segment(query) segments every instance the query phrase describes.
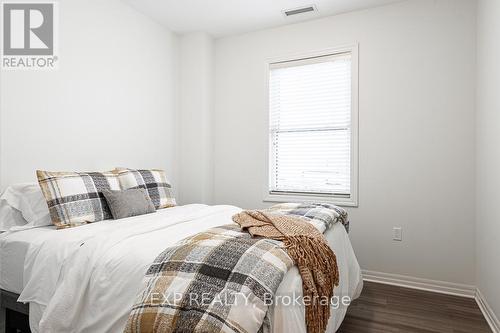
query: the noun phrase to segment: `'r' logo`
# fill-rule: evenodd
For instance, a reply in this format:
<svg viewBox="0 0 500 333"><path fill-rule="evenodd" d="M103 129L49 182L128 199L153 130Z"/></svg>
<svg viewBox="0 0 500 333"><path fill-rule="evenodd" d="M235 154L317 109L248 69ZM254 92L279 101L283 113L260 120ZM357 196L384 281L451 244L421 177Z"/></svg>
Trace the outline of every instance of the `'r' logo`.
<svg viewBox="0 0 500 333"><path fill-rule="evenodd" d="M53 4L49 3L31 3L27 4L19 3L3 3L3 20L4 24L3 31L3 44L4 55L53 55L53 47L54 21Z"/></svg>

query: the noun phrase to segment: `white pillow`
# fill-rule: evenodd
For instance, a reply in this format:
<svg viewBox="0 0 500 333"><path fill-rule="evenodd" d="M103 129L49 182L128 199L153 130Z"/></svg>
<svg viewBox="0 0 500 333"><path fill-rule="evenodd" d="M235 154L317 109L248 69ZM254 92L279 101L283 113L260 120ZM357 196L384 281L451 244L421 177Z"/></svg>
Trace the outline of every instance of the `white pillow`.
<svg viewBox="0 0 500 333"><path fill-rule="evenodd" d="M22 183L10 186L4 191L0 197L0 231L4 231L11 230L11 231L27 229L42 226L52 225L46 201L37 183Z"/></svg>
<svg viewBox="0 0 500 333"><path fill-rule="evenodd" d="M13 227L26 226L27 222L19 211L13 208L8 204L6 200L0 199L0 232L4 232L9 230Z"/></svg>

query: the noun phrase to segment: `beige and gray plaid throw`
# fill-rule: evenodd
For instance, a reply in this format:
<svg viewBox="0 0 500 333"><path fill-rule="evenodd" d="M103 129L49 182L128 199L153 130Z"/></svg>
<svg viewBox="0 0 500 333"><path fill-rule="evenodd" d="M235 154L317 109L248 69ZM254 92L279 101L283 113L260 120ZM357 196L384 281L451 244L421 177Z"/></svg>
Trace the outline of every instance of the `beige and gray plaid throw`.
<svg viewBox="0 0 500 333"><path fill-rule="evenodd" d="M147 271L144 283L144 287L130 313L125 332L204 332L257 332L266 320L268 305L265 301L274 295L285 274L293 263L281 246L281 242L262 238L252 238L247 232L242 232L236 224L211 229L186 239L179 244L164 251L155 261Z"/></svg>

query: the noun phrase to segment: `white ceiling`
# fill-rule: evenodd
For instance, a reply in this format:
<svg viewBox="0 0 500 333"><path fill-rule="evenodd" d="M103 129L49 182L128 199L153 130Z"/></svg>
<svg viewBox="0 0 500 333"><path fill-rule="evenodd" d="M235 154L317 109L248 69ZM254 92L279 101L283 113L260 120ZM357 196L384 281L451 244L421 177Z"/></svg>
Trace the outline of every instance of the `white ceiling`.
<svg viewBox="0 0 500 333"><path fill-rule="evenodd" d="M204 31L216 37L231 35L273 27L311 19L333 15L350 11L374 7L396 2L401 0L122 0L138 10L149 16L177 33L183 33ZM302 14L287 18L283 15L283 11L314 4L318 12Z"/></svg>

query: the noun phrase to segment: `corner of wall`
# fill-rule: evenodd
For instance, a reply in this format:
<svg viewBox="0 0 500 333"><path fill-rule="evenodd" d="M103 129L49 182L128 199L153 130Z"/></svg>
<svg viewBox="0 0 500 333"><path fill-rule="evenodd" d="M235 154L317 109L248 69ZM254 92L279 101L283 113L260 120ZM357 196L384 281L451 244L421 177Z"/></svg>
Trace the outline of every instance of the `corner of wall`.
<svg viewBox="0 0 500 333"><path fill-rule="evenodd" d="M213 97L214 67L214 40L209 34L202 32L194 32L180 36L180 48L179 105L178 136L179 148L179 158L178 163L179 175L179 200L181 204L194 203L204 203L209 204L213 202Z"/></svg>

